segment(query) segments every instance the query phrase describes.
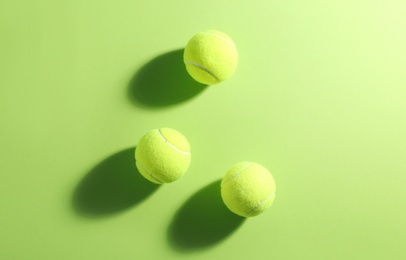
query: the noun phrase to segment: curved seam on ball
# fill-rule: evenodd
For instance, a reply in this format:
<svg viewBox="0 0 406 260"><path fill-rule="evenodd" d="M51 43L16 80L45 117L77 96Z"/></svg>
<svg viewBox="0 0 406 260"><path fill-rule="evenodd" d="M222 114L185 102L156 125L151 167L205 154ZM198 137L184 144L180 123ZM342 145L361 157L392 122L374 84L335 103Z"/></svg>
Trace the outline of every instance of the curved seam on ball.
<svg viewBox="0 0 406 260"><path fill-rule="evenodd" d="M171 147L177 151L183 154L188 155L190 154L190 152L184 151L180 149L171 143L165 138L160 129L158 129L158 132L161 137L165 142L166 143Z"/></svg>
<svg viewBox="0 0 406 260"><path fill-rule="evenodd" d="M224 41L229 44L233 47L235 47L235 44L231 41L219 35L209 31L205 31L202 33L205 33L216 37Z"/></svg>
<svg viewBox="0 0 406 260"><path fill-rule="evenodd" d="M136 164L137 162L138 166L150 176L154 179L162 184L164 183L164 182L160 180L147 170L137 161Z"/></svg>
<svg viewBox="0 0 406 260"><path fill-rule="evenodd" d="M255 211L257 209L264 203L272 197L275 193L274 191L273 193L268 196L264 199L258 203L258 205L254 207L254 208L250 210L246 213L248 217L253 211Z"/></svg>
<svg viewBox="0 0 406 260"><path fill-rule="evenodd" d="M238 176L242 173L254 163L250 163L241 170L227 180L222 184L224 185L232 180Z"/></svg>
<svg viewBox="0 0 406 260"><path fill-rule="evenodd" d="M213 72L208 69L205 67L197 63L190 61L184 63L191 65L192 65L199 68L203 70L212 76L218 81L220 81Z"/></svg>

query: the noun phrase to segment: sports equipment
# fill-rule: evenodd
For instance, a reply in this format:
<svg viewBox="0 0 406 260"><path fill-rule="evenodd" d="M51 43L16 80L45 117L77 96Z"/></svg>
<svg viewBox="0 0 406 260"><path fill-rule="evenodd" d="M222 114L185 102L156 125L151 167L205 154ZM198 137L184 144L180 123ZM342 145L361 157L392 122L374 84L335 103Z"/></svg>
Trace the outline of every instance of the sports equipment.
<svg viewBox="0 0 406 260"><path fill-rule="evenodd" d="M233 166L225 175L221 183L221 196L226 206L233 212L238 215L245 217L250 217L258 215L262 213L271 206L275 198L275 182L270 172L265 168L257 163L249 162L242 162Z"/></svg>
<svg viewBox="0 0 406 260"><path fill-rule="evenodd" d="M150 181L157 184L169 183L181 178L187 170L190 164L191 158L190 149L190 145L186 138L182 134L175 130L170 128L163 128L159 129L154 129L146 133L140 140L136 148L135 153L136 167L142 175L144 177Z"/></svg>
<svg viewBox="0 0 406 260"><path fill-rule="evenodd" d="M211 85L224 81L232 75L236 69L238 61L238 54L237 49L232 39L224 33L214 30L207 30L194 35L187 44L184 50L184 61L187 70L191 77L202 84Z"/></svg>

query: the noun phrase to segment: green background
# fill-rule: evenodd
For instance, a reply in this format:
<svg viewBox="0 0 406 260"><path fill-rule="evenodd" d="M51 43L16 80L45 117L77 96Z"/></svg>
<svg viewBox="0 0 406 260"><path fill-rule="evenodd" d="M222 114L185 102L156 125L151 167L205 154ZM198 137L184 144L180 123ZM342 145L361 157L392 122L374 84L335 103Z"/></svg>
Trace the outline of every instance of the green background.
<svg viewBox="0 0 406 260"><path fill-rule="evenodd" d="M115 1L21 1L1 0L0 8L0 259L323 259L406 259L406 225L406 72L406 2L401 0L283 1L192 1L188 0L162 1L119 0ZM159 187L143 180L133 165L133 150L141 136L151 128L172 127L183 133L192 145L192 164L186 175L177 182ZM274 206L264 214L244 221L225 210L219 195L219 180L232 165L246 159L266 166L273 174L278 187ZM230 35L236 43L240 54L239 66L234 76L226 82L208 87L193 82L186 73L182 61L182 49L193 34L206 29L218 29Z"/></svg>

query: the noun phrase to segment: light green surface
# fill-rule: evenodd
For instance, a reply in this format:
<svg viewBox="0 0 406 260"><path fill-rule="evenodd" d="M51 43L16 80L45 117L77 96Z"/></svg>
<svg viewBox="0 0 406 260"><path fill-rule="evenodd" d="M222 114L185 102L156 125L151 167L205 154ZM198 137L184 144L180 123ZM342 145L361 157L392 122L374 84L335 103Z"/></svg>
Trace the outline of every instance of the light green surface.
<svg viewBox="0 0 406 260"><path fill-rule="evenodd" d="M406 223L406 72L406 3L400 0L370 1L225 1L128 1L21 1L1 0L0 8L0 259L322 259L406 259ZM131 156L139 138L148 130L166 126L180 130L192 144L192 163L189 171L177 182L157 188L143 181L137 174ZM245 160L257 162L269 168L277 183L277 197L271 209L258 217L243 221L227 213L219 200L219 180L232 165ZM194 33L211 28L222 30L231 36L239 48L240 62L235 75L224 83L206 88L192 82L185 74L180 50ZM178 94L174 98L169 90Z"/></svg>

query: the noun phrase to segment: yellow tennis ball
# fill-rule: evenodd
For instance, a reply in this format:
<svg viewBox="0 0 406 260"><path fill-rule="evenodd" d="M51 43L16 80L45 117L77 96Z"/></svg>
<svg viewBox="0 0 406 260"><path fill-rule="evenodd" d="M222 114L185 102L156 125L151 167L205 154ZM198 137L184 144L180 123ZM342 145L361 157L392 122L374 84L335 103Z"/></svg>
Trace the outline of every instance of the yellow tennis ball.
<svg viewBox="0 0 406 260"><path fill-rule="evenodd" d="M160 129L155 129L148 132L141 138L136 148L135 153L136 166L143 177L154 183L161 184L166 183L170 183L180 178L187 170L191 161L190 144L184 136L176 130L169 128L162 128Z"/></svg>
<svg viewBox="0 0 406 260"><path fill-rule="evenodd" d="M184 50L184 61L187 70L191 77L202 84L211 85L224 81L233 75L237 67L238 61L238 54L236 46L232 39L229 36L222 32L214 30L207 30L194 35L187 44Z"/></svg>
<svg viewBox="0 0 406 260"><path fill-rule="evenodd" d="M233 212L238 215L245 217L250 217L258 215L262 213L272 205L275 199L275 192L276 186L272 175L267 169L257 163L249 162L242 162L233 166L225 175L221 183L221 196L226 206Z"/></svg>

